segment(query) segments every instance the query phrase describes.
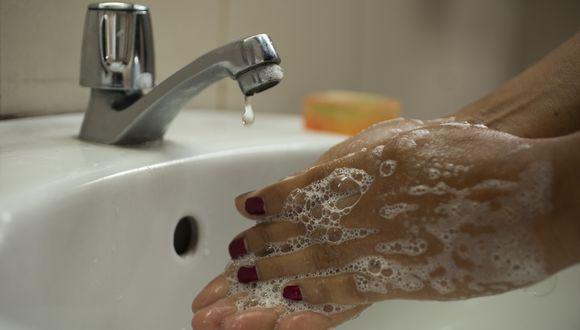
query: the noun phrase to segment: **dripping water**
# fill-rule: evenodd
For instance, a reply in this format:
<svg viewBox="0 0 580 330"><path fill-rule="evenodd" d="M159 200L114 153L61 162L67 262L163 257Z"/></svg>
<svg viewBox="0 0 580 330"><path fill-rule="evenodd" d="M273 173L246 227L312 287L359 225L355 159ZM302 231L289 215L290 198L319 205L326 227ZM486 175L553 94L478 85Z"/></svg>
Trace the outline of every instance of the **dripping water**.
<svg viewBox="0 0 580 330"><path fill-rule="evenodd" d="M242 112L242 124L245 126L253 125L255 117L251 102L252 96L246 95L244 99L244 108Z"/></svg>

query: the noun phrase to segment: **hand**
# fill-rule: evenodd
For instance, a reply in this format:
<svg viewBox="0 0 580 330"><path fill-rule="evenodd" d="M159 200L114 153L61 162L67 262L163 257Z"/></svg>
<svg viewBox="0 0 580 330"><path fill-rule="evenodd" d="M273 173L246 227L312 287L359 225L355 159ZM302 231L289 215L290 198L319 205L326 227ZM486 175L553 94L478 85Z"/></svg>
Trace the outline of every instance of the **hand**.
<svg viewBox="0 0 580 330"><path fill-rule="evenodd" d="M240 316L235 316L235 320L224 322L226 317L235 313L234 299L230 298L223 299L227 294L229 286L225 275L220 275L209 284L196 298L191 307L196 315L192 322L192 328L197 329L229 329L231 324L240 324ZM314 166L363 150L379 145L382 140L390 138L402 132L422 126L424 123L419 120L398 118L375 124L356 135L332 147L315 162ZM281 323L281 330L285 327L289 329L300 329L299 323L305 328L318 329L323 329L335 324L341 323L346 319L352 318L366 306L362 306L349 312L329 318L313 313L296 313L289 317L284 318ZM261 317L271 318L272 313L259 311L255 313L242 315L242 324L247 324L246 329L258 329L260 324L267 324L268 322L263 323ZM243 196L239 196L237 205ZM213 303L210 308L203 308Z"/></svg>
<svg viewBox="0 0 580 330"><path fill-rule="evenodd" d="M242 214L262 222L238 236L229 247L235 259L226 272L207 286L194 302L194 329L273 329L276 325L281 329L326 329L354 316L372 302L387 299L457 299L501 292L536 281L545 276L541 243L535 233L536 226L549 210L550 163L543 160L543 153L537 142L482 128L456 123L434 124L404 131L393 136L386 133L382 137L378 128L365 131L368 137L337 146L326 153L316 165L306 171L265 188L239 197L235 203ZM263 299L264 292L271 299Z"/></svg>

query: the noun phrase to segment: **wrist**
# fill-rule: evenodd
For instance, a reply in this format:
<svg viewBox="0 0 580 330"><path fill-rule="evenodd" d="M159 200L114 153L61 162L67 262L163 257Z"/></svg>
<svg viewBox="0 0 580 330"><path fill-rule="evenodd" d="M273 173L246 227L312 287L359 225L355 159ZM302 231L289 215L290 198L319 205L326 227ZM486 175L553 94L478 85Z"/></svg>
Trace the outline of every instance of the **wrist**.
<svg viewBox="0 0 580 330"><path fill-rule="evenodd" d="M566 136L542 141L542 147L553 165L552 182L551 211L546 218L539 221L537 227L537 232L546 254L546 263L549 271L554 272L580 262L580 202L580 173L577 169L580 165L580 152L575 152L580 146L580 132Z"/></svg>

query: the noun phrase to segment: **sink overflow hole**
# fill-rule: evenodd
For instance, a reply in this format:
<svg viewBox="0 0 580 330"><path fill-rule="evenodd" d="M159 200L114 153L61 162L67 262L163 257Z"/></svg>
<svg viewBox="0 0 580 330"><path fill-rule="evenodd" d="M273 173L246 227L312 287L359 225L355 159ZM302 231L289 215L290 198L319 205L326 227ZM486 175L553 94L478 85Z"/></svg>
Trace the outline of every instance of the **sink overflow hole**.
<svg viewBox="0 0 580 330"><path fill-rule="evenodd" d="M192 216L187 216L180 219L176 226L173 238L173 243L175 252L180 256L184 257L188 253L195 251L198 241L199 236L199 232L197 222Z"/></svg>

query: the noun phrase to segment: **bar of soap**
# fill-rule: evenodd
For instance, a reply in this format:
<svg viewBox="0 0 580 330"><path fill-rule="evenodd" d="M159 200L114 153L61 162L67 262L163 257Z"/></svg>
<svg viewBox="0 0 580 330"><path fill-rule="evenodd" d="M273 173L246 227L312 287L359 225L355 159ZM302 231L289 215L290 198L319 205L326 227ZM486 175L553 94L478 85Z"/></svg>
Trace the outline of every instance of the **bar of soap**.
<svg viewBox="0 0 580 330"><path fill-rule="evenodd" d="M314 130L325 131L349 135L354 135L371 125L378 122L395 118L400 116L401 108L400 104L395 100L390 98L375 94L347 91L330 90L321 92L314 93L305 98L303 105L303 121L306 128Z"/></svg>

